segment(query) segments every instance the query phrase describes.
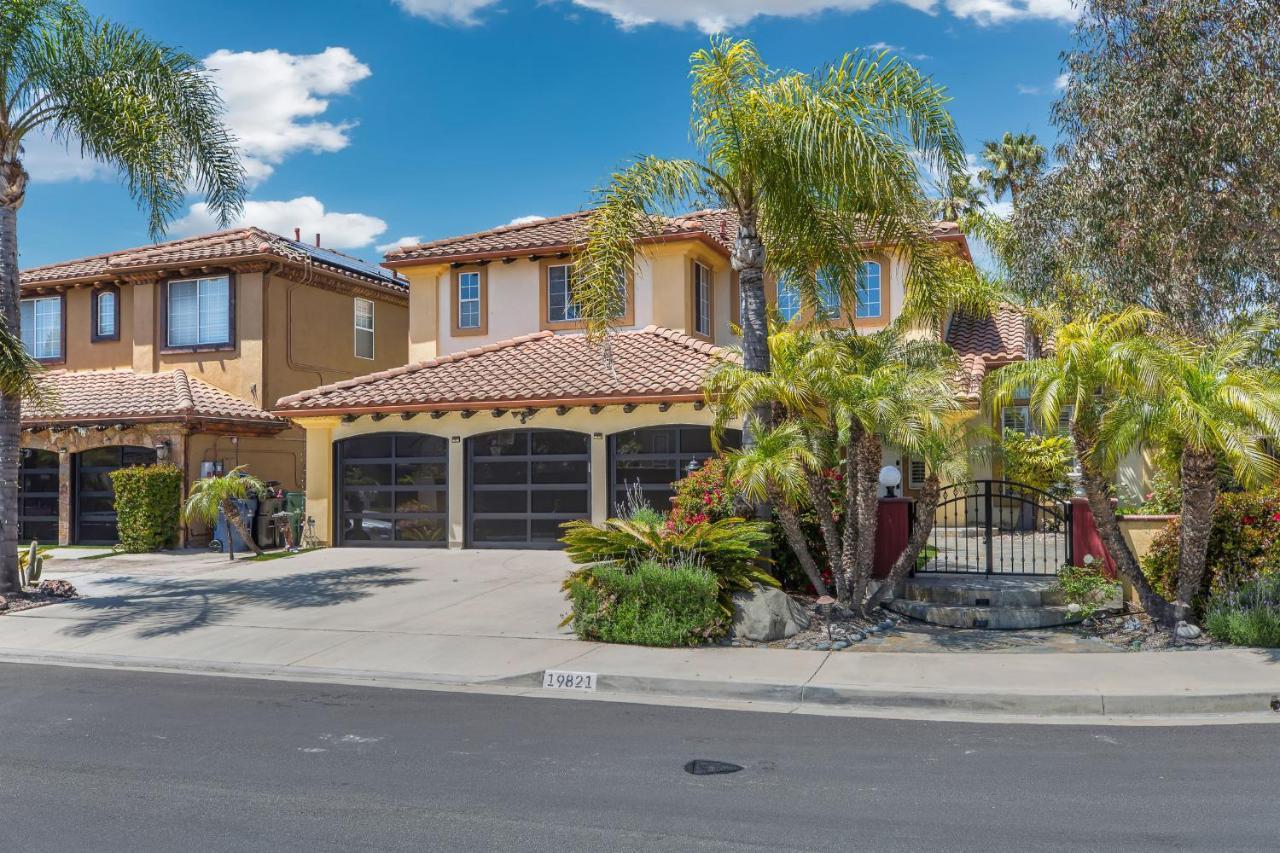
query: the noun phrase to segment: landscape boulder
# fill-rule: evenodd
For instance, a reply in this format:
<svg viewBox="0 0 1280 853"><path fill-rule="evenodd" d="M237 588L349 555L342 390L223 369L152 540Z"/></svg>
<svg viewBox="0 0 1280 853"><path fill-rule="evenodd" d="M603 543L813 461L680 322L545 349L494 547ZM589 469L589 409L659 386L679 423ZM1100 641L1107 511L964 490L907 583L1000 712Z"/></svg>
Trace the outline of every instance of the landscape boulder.
<svg viewBox="0 0 1280 853"><path fill-rule="evenodd" d="M750 592L739 592L734 594L734 615L732 625L733 637L759 642L772 642L794 636L809 626L810 614L806 609L781 590L758 586Z"/></svg>

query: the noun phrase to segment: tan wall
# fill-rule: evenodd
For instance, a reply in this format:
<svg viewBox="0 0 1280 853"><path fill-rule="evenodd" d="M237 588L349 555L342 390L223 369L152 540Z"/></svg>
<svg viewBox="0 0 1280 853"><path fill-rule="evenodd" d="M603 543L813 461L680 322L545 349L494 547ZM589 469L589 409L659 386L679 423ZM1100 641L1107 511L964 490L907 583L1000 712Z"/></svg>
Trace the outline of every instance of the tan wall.
<svg viewBox="0 0 1280 853"><path fill-rule="evenodd" d="M194 481L200 477L201 462L217 461L222 463L225 472L239 465L246 465L248 472L267 482L279 482L284 489L292 491L301 489L305 470L305 432L295 427L272 437L220 435L204 432L191 435L188 442L187 459L188 476Z"/></svg>
<svg viewBox="0 0 1280 853"><path fill-rule="evenodd" d="M66 330L65 343L66 361L62 367L78 369L126 369L132 366L132 358L133 302L131 288L127 285L119 289L118 296L120 305L118 322L119 340L92 341L92 300L97 291L89 287L71 289L64 293Z"/></svg>

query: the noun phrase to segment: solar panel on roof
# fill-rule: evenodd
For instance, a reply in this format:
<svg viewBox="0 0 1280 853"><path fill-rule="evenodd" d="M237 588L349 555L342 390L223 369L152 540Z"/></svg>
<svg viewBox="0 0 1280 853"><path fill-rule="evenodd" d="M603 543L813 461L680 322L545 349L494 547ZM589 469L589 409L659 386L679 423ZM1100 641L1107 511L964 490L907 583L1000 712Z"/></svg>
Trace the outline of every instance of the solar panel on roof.
<svg viewBox="0 0 1280 853"><path fill-rule="evenodd" d="M325 248L311 245L285 238L285 242L306 253L319 262L365 275L373 276L397 285L403 285L403 282L385 269L373 263Z"/></svg>

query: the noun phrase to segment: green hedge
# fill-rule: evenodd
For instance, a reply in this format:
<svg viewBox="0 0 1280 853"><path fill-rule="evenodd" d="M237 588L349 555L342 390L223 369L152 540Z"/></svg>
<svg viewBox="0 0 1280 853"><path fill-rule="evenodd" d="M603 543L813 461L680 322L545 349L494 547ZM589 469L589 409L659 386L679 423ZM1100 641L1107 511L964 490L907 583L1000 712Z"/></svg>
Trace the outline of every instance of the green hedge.
<svg viewBox="0 0 1280 853"><path fill-rule="evenodd" d="M569 596L573 609L573 628L579 639L618 643L667 647L695 645L723 632L723 617L717 602L718 585L715 577L707 570L690 566L666 567L647 561L629 570L610 566L595 566L578 573L570 585Z"/></svg>
<svg viewBox="0 0 1280 853"><path fill-rule="evenodd" d="M181 494L184 475L178 467L168 463L149 466L138 466L120 469L110 473L113 484L120 542L123 550L132 553L153 552L176 544L179 529Z"/></svg>

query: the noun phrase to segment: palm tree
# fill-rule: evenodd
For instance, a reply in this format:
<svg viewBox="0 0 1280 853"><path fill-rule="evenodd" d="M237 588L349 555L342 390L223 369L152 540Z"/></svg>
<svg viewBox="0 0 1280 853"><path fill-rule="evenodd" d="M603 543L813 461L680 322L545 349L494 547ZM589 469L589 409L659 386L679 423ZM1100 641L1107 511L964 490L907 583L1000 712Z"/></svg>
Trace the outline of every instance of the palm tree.
<svg viewBox="0 0 1280 853"><path fill-rule="evenodd" d="M1015 400L1028 399L1032 415L1048 429L1055 429L1065 406L1071 406L1070 432L1080 469L1081 482L1103 543L1121 575L1133 586L1150 617L1164 623L1170 616L1169 604L1151 587L1121 531L1111 495L1118 460L1136 444L1137 433L1117 431L1111 424L1114 407L1141 387L1146 360L1142 340L1160 317L1146 309L1130 308L1118 313L1089 316L1063 324L1054 335L1052 352L1045 357L1007 365L986 377L983 393L985 404L992 417Z"/></svg>
<svg viewBox="0 0 1280 853"><path fill-rule="evenodd" d="M756 434L742 449L731 452L728 457L729 468L744 498L757 503L768 502L774 511L789 545L819 596L826 596L828 592L819 567L811 551L798 514L800 505L807 496L811 471L820 470L817 456L809 448L809 439L800 424L792 422L767 429L757 424L749 426Z"/></svg>
<svg viewBox="0 0 1280 853"><path fill-rule="evenodd" d="M978 182L989 188L994 199L999 202L1007 191L1016 206L1021 193L1035 181L1043 171L1046 163L1046 149L1037 140L1034 134L1025 133L1013 134L1007 131L1000 140L987 140L981 158L989 165L978 172Z"/></svg>
<svg viewBox="0 0 1280 853"><path fill-rule="evenodd" d="M221 121L224 106L197 59L151 40L140 33L109 22L91 19L77 0L5 0L0 9L0 205L0 324L20 339L17 214L25 198L28 176L23 166L23 142L30 134L43 132L66 144L78 144L83 154L118 168L134 198L148 211L150 235L157 238L182 207L190 189L202 193L223 225L241 209L244 195L244 172L233 140ZM5 393L0 402L0 593L14 589L18 579L16 536L20 397Z"/></svg>
<svg viewBox="0 0 1280 853"><path fill-rule="evenodd" d="M981 213L986 207L986 190L974 181L967 172L952 173L941 183L939 197L932 200L930 206L934 216L940 219L950 221L962 221L968 216Z"/></svg>
<svg viewBox="0 0 1280 853"><path fill-rule="evenodd" d="M730 255L740 283L743 364L748 370L767 372L769 364L764 276L766 266L776 271L802 271L795 282L808 306L819 306L822 295L815 271L829 270L846 304L854 304L860 245L897 245L910 263L911 277L922 280L930 274L929 258L938 251L927 237L928 212L919 181L920 163L950 174L963 168L963 150L941 87L901 60L852 54L811 74L778 71L765 65L752 42L719 37L691 56L692 134L699 159L676 160L645 157L613 175L609 186L597 192L598 206L589 220L587 240L577 259L575 296L591 334L601 338L622 309L618 282L633 270L637 239L662 229L662 213L687 208L691 202L709 202L735 212L738 232Z"/></svg>
<svg viewBox="0 0 1280 853"><path fill-rule="evenodd" d="M1145 368L1132 392L1119 400L1104 424L1099 440L1114 460L1140 441L1158 447L1180 459L1181 501L1180 550L1176 595L1167 620L1170 625L1191 618L1194 600L1201 591L1219 486L1218 468L1225 463L1244 486L1272 482L1280 471L1265 442L1280 438L1280 375L1269 366L1260 366L1268 354L1268 339L1277 327L1275 316L1262 314L1207 344L1196 343L1167 329L1136 342Z"/></svg>
<svg viewBox="0 0 1280 853"><path fill-rule="evenodd" d="M183 508L184 522L199 520L212 527L216 525L220 514L224 515L239 536L257 556L263 553L254 540L235 502L254 495L261 496L267 491L266 485L259 479L245 472L246 465L242 465L223 475L207 477L196 482L192 487ZM230 559L234 560L234 538L230 536L226 544Z"/></svg>

